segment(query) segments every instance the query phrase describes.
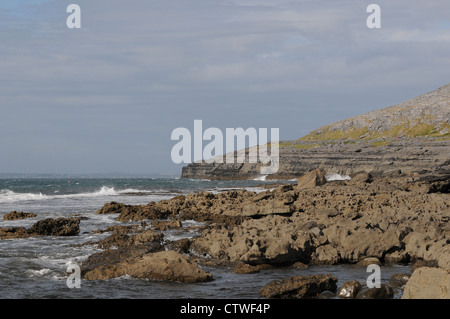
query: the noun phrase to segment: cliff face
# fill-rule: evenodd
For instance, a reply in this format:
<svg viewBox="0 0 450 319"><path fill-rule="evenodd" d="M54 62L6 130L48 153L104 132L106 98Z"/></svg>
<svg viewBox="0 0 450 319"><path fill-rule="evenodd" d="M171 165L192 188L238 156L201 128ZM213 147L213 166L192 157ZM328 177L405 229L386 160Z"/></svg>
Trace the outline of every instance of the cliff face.
<svg viewBox="0 0 450 319"><path fill-rule="evenodd" d="M362 171L381 174L398 170L405 172L414 172L438 174L450 171L450 83L438 89L400 104L340 121L324 126L297 140L280 142L279 147L279 169L277 173L265 177L267 179L290 179L298 177L309 171L320 168L328 174L351 174ZM222 164L194 163L182 168L182 178L223 179L252 179L260 177L260 164L246 163L240 164Z"/></svg>

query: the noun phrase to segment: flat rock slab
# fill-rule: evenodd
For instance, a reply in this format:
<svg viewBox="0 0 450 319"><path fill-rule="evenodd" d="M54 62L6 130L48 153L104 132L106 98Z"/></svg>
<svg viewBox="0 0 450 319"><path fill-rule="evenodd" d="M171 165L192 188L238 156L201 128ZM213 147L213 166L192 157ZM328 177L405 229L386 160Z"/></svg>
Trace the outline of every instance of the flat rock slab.
<svg viewBox="0 0 450 319"><path fill-rule="evenodd" d="M58 218L56 219L48 218L43 220L39 221L34 224L28 229L21 227L16 227L0 228L0 239L9 239L24 238L38 236L74 236L79 234L80 230L79 226L80 222L80 218Z"/></svg>
<svg viewBox="0 0 450 319"><path fill-rule="evenodd" d="M262 297L271 298L294 299L299 299L316 297L316 296L325 291L335 292L337 288L336 284L338 279L336 277L329 274L318 274L320 275L302 276L295 276L279 281L273 281L261 288L259 292Z"/></svg>
<svg viewBox="0 0 450 319"><path fill-rule="evenodd" d="M212 275L202 269L197 265L193 263L185 256L175 251L163 251L159 252L146 254L139 258L125 261L105 267L101 267L90 271L85 274L84 279L89 280L102 280L115 278L127 275L136 278L142 278L160 281L173 281L186 283L207 282L213 279Z"/></svg>

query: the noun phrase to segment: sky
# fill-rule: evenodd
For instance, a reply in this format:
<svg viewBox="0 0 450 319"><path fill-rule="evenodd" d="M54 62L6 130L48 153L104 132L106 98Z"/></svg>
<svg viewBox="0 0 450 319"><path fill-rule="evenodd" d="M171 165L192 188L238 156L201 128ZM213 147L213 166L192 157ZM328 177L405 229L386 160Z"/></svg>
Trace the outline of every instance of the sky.
<svg viewBox="0 0 450 319"><path fill-rule="evenodd" d="M0 173L54 173L79 174L120 172L134 174L163 174L180 175L183 164L173 164L170 151L177 142L171 140L171 131L182 126L193 132L194 120L202 120L203 128L279 128L280 140L297 139L326 124L398 103L433 90L450 82L450 2L445 0L415 1L407 0L366 2L358 0L327 1L321 0L126 0L0 0ZM81 9L81 29L69 29L66 24L68 4L77 3ZM366 8L372 2L381 7L381 29L368 29Z"/></svg>

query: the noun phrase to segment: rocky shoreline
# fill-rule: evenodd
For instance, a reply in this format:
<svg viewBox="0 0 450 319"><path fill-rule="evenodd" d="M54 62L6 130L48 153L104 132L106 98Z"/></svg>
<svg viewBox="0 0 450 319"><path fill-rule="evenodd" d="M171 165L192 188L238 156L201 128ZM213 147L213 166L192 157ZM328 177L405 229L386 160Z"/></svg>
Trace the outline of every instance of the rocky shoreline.
<svg viewBox="0 0 450 319"><path fill-rule="evenodd" d="M268 267L306 267L317 264L367 263L367 258L372 263L382 264L415 263L429 268L414 273L406 285L405 297L424 297L423 277L440 277L440 293L433 293L431 298L448 298L450 261L450 230L448 222L450 216L449 177L413 176L399 172L382 177L374 177L366 173L354 174L351 180L327 182L321 170L315 170L301 177L296 185L286 184L258 193L245 190L229 191L216 194L205 192L177 196L172 199L140 206L130 206L112 202L97 210L98 214L118 214L117 221L132 221L164 219L167 227L179 227L186 219L204 222L200 236L170 243L164 247L160 246L161 238L154 239L157 233L156 227L143 228L141 233L130 235L120 235L117 231L107 241L115 239L115 247L130 246L129 242L142 242L139 236L150 236L152 245L142 250L148 253L165 249L174 250L200 265L228 265L234 267L236 273L252 273ZM311 296L321 295L315 290L302 294L291 291L286 296ZM267 292L266 288L261 296L276 296ZM139 245L131 244L138 249L143 249ZM388 293L381 295L385 298L390 297Z"/></svg>
<svg viewBox="0 0 450 319"><path fill-rule="evenodd" d="M314 265L356 264L364 267L370 264L386 265L411 264L415 267L410 274L400 274L382 287L369 289L359 282L338 283L334 276L327 274L316 276L296 276L261 287L260 296L271 298L393 298L392 289L404 289L403 298L450 298L450 179L450 174L437 176L403 173L399 171L382 176L376 176L363 172L352 175L350 180L326 181L324 171L317 169L299 178L297 184L283 184L258 192L241 189L217 193L203 192L175 196L171 199L140 205L129 205L113 202L105 204L95 214L112 214L123 224L95 231L111 234L102 240L83 244L95 246L102 250L88 257L81 266L83 280L105 280L126 275L137 278L190 283L214 281L214 277L202 267L232 267L236 274L252 274L268 268L288 267L301 269ZM0 239L23 238L33 236L76 236L79 232L79 217L40 220L28 229L21 227L0 228ZM197 235L173 241L164 238L164 230L190 230ZM15 211L5 218L29 218L34 216ZM187 225L193 220L196 224L187 229Z"/></svg>

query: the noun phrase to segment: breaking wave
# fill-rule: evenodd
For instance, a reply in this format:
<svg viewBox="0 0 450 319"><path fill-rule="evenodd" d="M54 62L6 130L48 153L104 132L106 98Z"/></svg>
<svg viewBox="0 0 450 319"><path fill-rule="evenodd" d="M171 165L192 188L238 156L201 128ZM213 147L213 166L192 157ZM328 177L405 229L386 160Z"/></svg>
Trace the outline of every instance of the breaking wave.
<svg viewBox="0 0 450 319"><path fill-rule="evenodd" d="M109 196L130 195L148 195L154 192L152 192L135 189L127 189L118 191L113 187L102 186L101 189L93 192L84 193L80 193L60 195L57 192L53 195L47 195L40 193L17 193L13 191L6 189L0 191L0 203L8 203L26 201L36 201L53 199L70 198L86 198L105 197Z"/></svg>
<svg viewBox="0 0 450 319"><path fill-rule="evenodd" d="M327 181L333 181L338 180L336 181L343 180L349 180L351 179L350 176L346 175L334 174L330 174L332 175L326 175L325 177Z"/></svg>

